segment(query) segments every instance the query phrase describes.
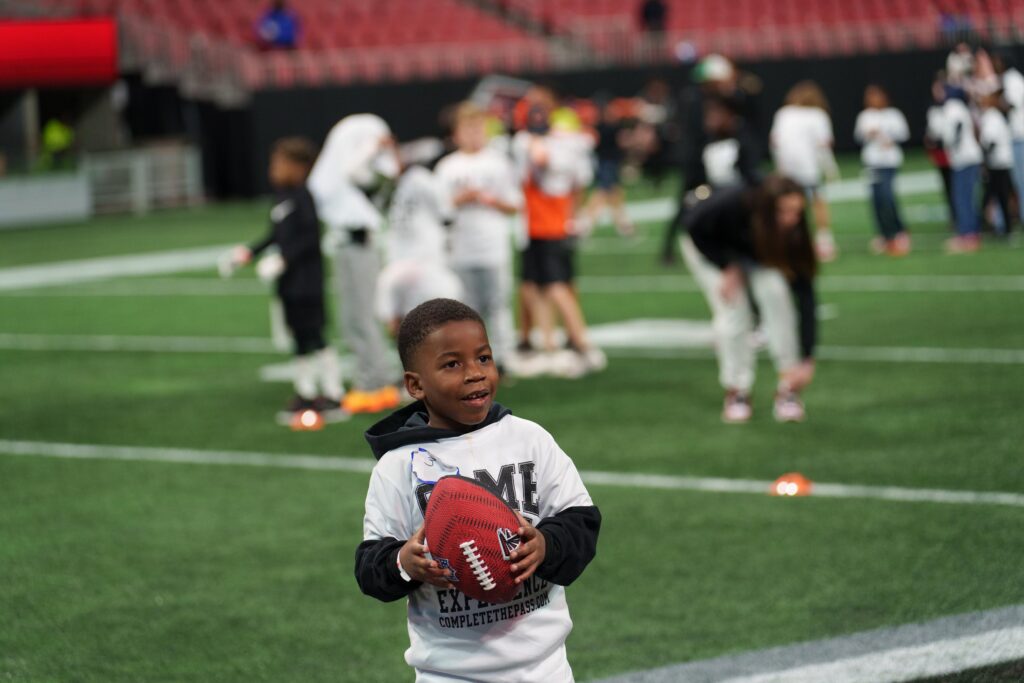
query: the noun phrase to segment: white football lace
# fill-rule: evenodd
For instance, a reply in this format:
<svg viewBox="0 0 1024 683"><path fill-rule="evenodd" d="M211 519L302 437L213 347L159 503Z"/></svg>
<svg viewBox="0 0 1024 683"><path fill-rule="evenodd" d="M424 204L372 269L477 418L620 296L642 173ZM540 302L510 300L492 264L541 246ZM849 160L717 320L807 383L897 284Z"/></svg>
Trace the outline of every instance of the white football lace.
<svg viewBox="0 0 1024 683"><path fill-rule="evenodd" d="M459 545L464 555L469 563L478 582L485 591L491 590L497 586L493 579L487 566L484 562L476 548L474 541L467 541Z"/></svg>

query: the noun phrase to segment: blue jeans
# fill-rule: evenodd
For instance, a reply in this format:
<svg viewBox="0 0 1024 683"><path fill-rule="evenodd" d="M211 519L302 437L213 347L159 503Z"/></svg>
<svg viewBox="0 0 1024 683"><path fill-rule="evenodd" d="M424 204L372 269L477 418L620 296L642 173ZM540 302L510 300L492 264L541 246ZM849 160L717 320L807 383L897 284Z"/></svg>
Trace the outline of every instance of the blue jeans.
<svg viewBox="0 0 1024 683"><path fill-rule="evenodd" d="M1014 164L1013 173L1021 221L1024 222L1024 139L1018 139L1013 141L1013 152Z"/></svg>
<svg viewBox="0 0 1024 683"><path fill-rule="evenodd" d="M901 219L894 189L894 181L897 172L897 168L870 168L869 172L871 179L871 191L872 203L877 227L882 236L887 240L891 240L899 233L905 231L905 227Z"/></svg>
<svg viewBox="0 0 1024 683"><path fill-rule="evenodd" d="M966 167L952 170L952 186L957 232L962 236L979 234L980 229L979 215L978 208L975 204L975 196L980 178L980 165L976 164Z"/></svg>

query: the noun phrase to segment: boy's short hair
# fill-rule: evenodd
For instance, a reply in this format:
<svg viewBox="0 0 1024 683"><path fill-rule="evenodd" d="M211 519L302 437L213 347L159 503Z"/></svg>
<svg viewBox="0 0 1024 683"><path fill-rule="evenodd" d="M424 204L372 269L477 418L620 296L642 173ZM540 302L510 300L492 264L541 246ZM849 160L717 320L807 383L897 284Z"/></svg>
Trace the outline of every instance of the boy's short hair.
<svg viewBox="0 0 1024 683"><path fill-rule="evenodd" d="M487 113L482 107L470 101L465 101L458 105L454 113L453 122L454 126L457 127L462 124L486 119Z"/></svg>
<svg viewBox="0 0 1024 683"><path fill-rule="evenodd" d="M448 323L471 320L484 325L482 318L474 309L456 300L444 298L436 298L423 303L416 307L405 316L400 326L397 338L398 353L404 369L411 369L413 357L421 344L431 333Z"/></svg>
<svg viewBox="0 0 1024 683"><path fill-rule="evenodd" d="M293 162L306 166L307 168L311 168L316 159L317 153L315 146L308 139L301 137L286 137L277 140L274 144L272 150L272 154L278 154Z"/></svg>

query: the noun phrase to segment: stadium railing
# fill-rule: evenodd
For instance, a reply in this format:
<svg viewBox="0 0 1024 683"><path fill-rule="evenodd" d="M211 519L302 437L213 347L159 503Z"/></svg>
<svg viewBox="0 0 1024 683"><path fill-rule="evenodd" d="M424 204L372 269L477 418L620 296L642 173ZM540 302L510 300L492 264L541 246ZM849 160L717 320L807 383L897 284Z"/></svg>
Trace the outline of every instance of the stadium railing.
<svg viewBox="0 0 1024 683"><path fill-rule="evenodd" d="M82 159L81 170L87 180L92 202L92 211L96 214L133 212L140 215L156 208L190 206L202 203L204 197L200 150L193 146L173 141L162 144L126 150L84 154Z"/></svg>

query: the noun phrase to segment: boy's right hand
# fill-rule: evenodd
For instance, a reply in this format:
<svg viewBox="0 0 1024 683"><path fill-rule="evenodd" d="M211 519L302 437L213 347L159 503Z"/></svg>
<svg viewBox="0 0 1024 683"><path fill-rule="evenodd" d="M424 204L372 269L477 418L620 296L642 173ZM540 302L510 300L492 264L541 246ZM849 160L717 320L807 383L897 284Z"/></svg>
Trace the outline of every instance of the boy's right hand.
<svg viewBox="0 0 1024 683"><path fill-rule="evenodd" d="M451 588L452 584L448 580L448 571L440 568L435 560L426 558L427 548L424 532L424 527L422 523L415 533L400 549L398 560L404 570L412 580L426 583L441 588Z"/></svg>
<svg viewBox="0 0 1024 683"><path fill-rule="evenodd" d="M479 201L479 191L471 188L464 188L454 196L452 201L456 207L471 203L475 203Z"/></svg>

